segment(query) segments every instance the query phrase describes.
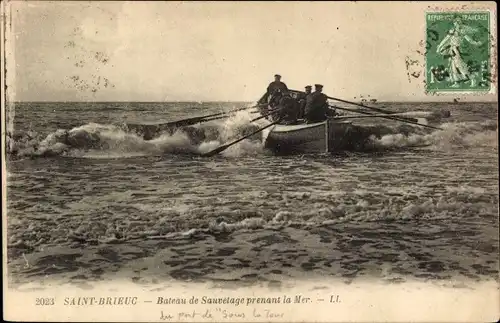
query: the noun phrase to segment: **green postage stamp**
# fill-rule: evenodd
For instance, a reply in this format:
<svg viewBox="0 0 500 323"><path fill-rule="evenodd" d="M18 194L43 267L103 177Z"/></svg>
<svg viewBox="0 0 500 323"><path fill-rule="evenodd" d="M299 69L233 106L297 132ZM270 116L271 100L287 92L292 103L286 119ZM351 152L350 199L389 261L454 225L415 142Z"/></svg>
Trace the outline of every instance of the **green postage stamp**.
<svg viewBox="0 0 500 323"><path fill-rule="evenodd" d="M491 88L491 55L490 32L490 11L475 11L473 12L426 12L426 19L426 89L428 93L451 92L489 92Z"/></svg>

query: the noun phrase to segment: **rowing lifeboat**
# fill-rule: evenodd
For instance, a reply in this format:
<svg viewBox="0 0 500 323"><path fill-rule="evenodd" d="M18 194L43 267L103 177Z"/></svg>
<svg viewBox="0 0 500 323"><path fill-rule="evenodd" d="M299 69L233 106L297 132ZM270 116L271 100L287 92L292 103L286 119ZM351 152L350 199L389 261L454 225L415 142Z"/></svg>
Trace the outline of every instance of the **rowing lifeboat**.
<svg viewBox="0 0 500 323"><path fill-rule="evenodd" d="M345 146L350 131L352 127L352 122L335 120L330 119L323 122L306 124L290 125L284 125L278 124L271 127L266 138L264 140L264 147L278 154L294 154L332 152Z"/></svg>

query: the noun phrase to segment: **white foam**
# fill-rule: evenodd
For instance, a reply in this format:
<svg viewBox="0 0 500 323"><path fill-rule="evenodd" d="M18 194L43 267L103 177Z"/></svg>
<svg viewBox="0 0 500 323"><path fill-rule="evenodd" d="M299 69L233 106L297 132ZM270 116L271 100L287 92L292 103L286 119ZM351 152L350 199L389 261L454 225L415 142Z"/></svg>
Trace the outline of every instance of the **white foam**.
<svg viewBox="0 0 500 323"><path fill-rule="evenodd" d="M497 132L489 129L493 127L496 129L496 125L493 125L489 122L460 122L458 123L445 123L440 126L443 130L438 130L431 133L411 133L407 135L400 133L388 134L378 138L374 135L370 137L372 144L377 147L407 147L431 145L433 149L438 150L447 151L455 149L459 147L486 147L497 148L498 144L497 139Z"/></svg>
<svg viewBox="0 0 500 323"><path fill-rule="evenodd" d="M133 133L127 132L115 125L92 123L73 128L68 131L61 129L49 134L44 139L37 139L36 133L26 133L26 136L15 141L9 136L9 152L14 152L19 156L37 156L66 155L76 157L103 158L116 158L137 156L185 153L206 153L222 145L241 137L244 129L248 130L249 121L257 116L245 110L236 113L229 118L215 122L217 138L208 137L206 141L194 145L186 132L179 130L172 134L163 134L154 139L147 141ZM427 146L431 149L445 151L461 148L473 147L498 150L497 127L495 121L484 121L482 122L462 122L444 123L440 127L444 129L431 132L417 126L404 129L405 133L400 133L398 128L394 129L395 133L385 134L379 138L374 134L369 138L371 145L379 148ZM264 150L262 143L269 129L260 135L246 139L230 147L221 154L227 157L252 156L263 154ZM197 125L198 129L202 131L212 131L202 125ZM260 120L253 124L260 127L266 121Z"/></svg>

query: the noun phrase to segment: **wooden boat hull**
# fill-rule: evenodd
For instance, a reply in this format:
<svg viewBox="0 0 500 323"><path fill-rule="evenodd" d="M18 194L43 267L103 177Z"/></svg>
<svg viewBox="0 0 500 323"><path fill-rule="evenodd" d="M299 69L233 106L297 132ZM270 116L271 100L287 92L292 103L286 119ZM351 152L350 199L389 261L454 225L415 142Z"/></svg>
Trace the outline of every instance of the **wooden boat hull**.
<svg viewBox="0 0 500 323"><path fill-rule="evenodd" d="M271 128L265 140L264 144L265 148L279 154L298 154L319 153L330 152L341 149L345 144L347 135L352 126L351 122L332 120L322 122L309 124L293 125L276 125Z"/></svg>

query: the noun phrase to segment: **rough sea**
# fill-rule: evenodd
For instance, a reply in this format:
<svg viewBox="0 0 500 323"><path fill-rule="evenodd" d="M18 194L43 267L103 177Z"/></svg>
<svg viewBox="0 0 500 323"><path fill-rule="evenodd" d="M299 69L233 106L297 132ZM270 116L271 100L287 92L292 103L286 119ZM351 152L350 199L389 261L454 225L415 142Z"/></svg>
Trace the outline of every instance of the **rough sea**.
<svg viewBox="0 0 500 323"><path fill-rule="evenodd" d="M199 155L238 135L254 114L244 111L231 118L197 126L201 129L217 129L219 139L194 145L183 131L146 141L121 127L123 123L170 121L238 108L249 103L16 103L9 111L11 137L7 154L7 226L9 285L13 287L37 281L43 284L55 281L83 286L92 282L110 281L120 277L138 284L153 284L160 281L207 281L219 284L278 284L282 281L318 277L334 277L346 283L359 280L393 283L412 281L432 282L462 287L482 281L499 280L497 103L392 103L383 105L393 111L451 111L451 117L442 120L437 131L382 119L357 121L392 129L379 137L375 131L370 148L316 155L275 156L264 149L258 140L245 140L217 156L208 158ZM100 144L96 146L80 140L70 147L58 141L58 133L64 130L82 133Z"/></svg>

